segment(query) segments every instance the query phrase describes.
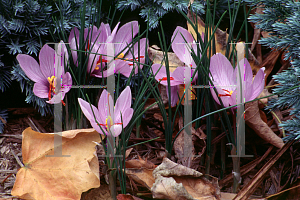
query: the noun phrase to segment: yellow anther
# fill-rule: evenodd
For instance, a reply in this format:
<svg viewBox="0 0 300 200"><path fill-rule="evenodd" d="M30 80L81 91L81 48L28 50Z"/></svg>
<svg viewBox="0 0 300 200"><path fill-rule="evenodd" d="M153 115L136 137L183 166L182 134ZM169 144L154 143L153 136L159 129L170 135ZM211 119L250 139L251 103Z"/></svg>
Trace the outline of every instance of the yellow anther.
<svg viewBox="0 0 300 200"><path fill-rule="evenodd" d="M124 53L120 53L117 57L117 59L124 58Z"/></svg>
<svg viewBox="0 0 300 200"><path fill-rule="evenodd" d="M55 86L55 82L56 78L55 76L50 77L52 78L48 77L48 81L51 86Z"/></svg>
<svg viewBox="0 0 300 200"><path fill-rule="evenodd" d="M52 78L48 77L49 84L50 83L52 83L55 77L55 76L50 77Z"/></svg>
<svg viewBox="0 0 300 200"><path fill-rule="evenodd" d="M106 118L106 126L108 130L113 124L113 121L110 115ZM108 124L108 119L110 123L110 125L108 125Z"/></svg>

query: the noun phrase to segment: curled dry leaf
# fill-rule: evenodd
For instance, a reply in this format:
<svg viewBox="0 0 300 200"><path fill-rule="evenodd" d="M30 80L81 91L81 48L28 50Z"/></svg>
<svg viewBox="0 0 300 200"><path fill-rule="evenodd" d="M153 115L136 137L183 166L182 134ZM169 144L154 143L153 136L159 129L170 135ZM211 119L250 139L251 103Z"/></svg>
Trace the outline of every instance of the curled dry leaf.
<svg viewBox="0 0 300 200"><path fill-rule="evenodd" d="M125 155L125 159L127 159L133 149L134 148L130 148L126 150Z"/></svg>
<svg viewBox="0 0 300 200"><path fill-rule="evenodd" d="M263 89L263 90L259 96L256 98L260 98L271 95L273 93L268 92L268 89ZM261 98L259 102L258 102L260 107L261 103L263 108L265 106L263 105L268 103L268 98L264 98L262 100ZM274 97L269 97L269 98L273 98Z"/></svg>
<svg viewBox="0 0 300 200"><path fill-rule="evenodd" d="M100 142L100 138L99 133L93 129L81 129L66 131L62 132L62 139L62 143L53 143L55 133L41 133L33 131L30 127L23 131L22 152L24 166L18 171L15 183L11 193L14 196L24 199L49 200L58 199L80 199L81 193L92 188L100 187L99 172L99 166L98 159L95 153L95 142ZM59 155L55 156L54 157L54 152ZM58 152L61 148L62 152Z"/></svg>
<svg viewBox="0 0 300 200"><path fill-rule="evenodd" d="M182 166L190 167L194 169L198 166L194 167L192 163L198 162L196 163L200 163L201 156L204 152L206 148L206 144L205 139L207 138L200 135L202 133L198 133L199 129L196 131L192 126L191 129L192 137L190 138L185 131L185 130L182 131L176 139L174 143L174 148L175 156L178 158L177 163L184 165ZM179 119L179 130L183 128L183 119L181 116ZM192 144L188 143L192 142ZM197 155L197 157L194 156ZM190 140L192 141L187 141ZM187 152L184 151L186 150ZM183 156L186 155L188 156Z"/></svg>
<svg viewBox="0 0 300 200"><path fill-rule="evenodd" d="M150 190L154 182L155 181L153 175L152 177L152 172L155 168L157 166L152 163L152 162L145 160L144 160L139 157L139 159L137 160L130 160L125 162L126 170L126 175L147 188Z"/></svg>
<svg viewBox="0 0 300 200"><path fill-rule="evenodd" d="M139 169L133 168L129 168L127 169L126 170L126 174L127 176L145 187L150 190L153 185L155 181L155 180L152 174L153 170L154 169L140 168Z"/></svg>
<svg viewBox="0 0 300 200"><path fill-rule="evenodd" d="M125 162L126 169L127 168L143 168L152 169L156 168L156 165L155 165L151 162L146 159L147 160L143 160L143 159L139 157L139 159L133 159Z"/></svg>
<svg viewBox="0 0 300 200"><path fill-rule="evenodd" d="M221 53L224 55L225 55L227 43L228 37L230 35L225 32L227 31L223 31L220 29L218 27L215 33L216 49L216 53ZM194 13L192 14L189 10L187 15L190 20L195 23L196 23L197 20L198 32L199 32L201 36L202 33L206 33L205 28L205 24L201 19L201 18ZM194 36L195 40L197 37L197 35L191 24L188 22L187 21L188 31ZM212 32L214 30L211 30L211 34ZM197 16L197 19L196 18ZM231 52L231 49L230 50Z"/></svg>
<svg viewBox="0 0 300 200"><path fill-rule="evenodd" d="M155 177L155 182L152 187L151 190L154 198L171 199L220 199L220 193L219 188L215 186L203 177L201 173L197 171L192 169L173 162L166 158L164 158L162 164L157 167L153 172L153 176Z"/></svg>
<svg viewBox="0 0 300 200"><path fill-rule="evenodd" d="M192 169L179 164L173 162L167 158L164 158L162 163L158 166L157 166L153 172L154 179L155 177L156 179L159 175L162 176L168 177L171 176L187 176L198 177L202 176L202 173Z"/></svg>
<svg viewBox="0 0 300 200"><path fill-rule="evenodd" d="M281 138L276 135L270 128L261 118L258 106L258 102L256 101L252 101L254 102L246 103L245 106L245 121L247 125L253 129L256 133L258 135L267 142L279 148L283 147L284 144Z"/></svg>
<svg viewBox="0 0 300 200"><path fill-rule="evenodd" d="M155 183L151 189L152 191L153 198L164 199L175 199L186 200L184 199L192 200L194 199L187 191L184 187L182 183L177 183L172 177L168 177L158 176L156 179Z"/></svg>

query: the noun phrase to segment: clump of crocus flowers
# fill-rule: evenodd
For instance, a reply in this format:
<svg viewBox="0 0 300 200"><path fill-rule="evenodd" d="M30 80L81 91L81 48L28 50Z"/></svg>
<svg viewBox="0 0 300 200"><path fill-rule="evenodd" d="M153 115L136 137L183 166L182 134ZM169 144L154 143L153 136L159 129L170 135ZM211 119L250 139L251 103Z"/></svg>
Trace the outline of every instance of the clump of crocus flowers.
<svg viewBox="0 0 300 200"><path fill-rule="evenodd" d="M92 76L98 77L100 78L109 76L119 72L128 78L134 67L134 74L138 73L138 68L136 63L139 63L141 68L142 68L145 61L145 48L147 41L145 37L141 39L133 45L132 42L133 39L137 34L139 30L138 21L132 21L125 24L118 29L120 23L119 22L111 32L111 30L108 24L101 23L101 24L98 30L96 26L89 28L84 29L84 40L86 44L85 50L89 53L89 58L87 66L87 72ZM70 47L73 51L72 52L73 59L75 64L78 65L77 57L77 53L79 41L80 34L78 29L74 28L71 32L69 36L69 41Z"/></svg>

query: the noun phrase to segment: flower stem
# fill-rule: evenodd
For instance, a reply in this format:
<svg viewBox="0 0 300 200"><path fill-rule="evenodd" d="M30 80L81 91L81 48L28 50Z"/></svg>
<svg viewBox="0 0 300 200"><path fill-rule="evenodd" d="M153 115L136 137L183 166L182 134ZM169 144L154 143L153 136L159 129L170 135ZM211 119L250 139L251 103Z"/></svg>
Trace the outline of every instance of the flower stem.
<svg viewBox="0 0 300 200"><path fill-rule="evenodd" d="M109 187L111 196L113 200L117 200L117 196L116 183L116 170L111 170L109 173Z"/></svg>

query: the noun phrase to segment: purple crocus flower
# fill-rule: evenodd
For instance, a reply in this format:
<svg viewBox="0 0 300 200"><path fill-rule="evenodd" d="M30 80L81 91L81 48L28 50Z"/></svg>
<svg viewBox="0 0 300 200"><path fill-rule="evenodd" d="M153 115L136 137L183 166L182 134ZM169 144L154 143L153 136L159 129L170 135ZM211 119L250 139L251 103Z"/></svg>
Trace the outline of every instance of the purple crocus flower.
<svg viewBox="0 0 300 200"><path fill-rule="evenodd" d="M170 71L171 101L171 106L175 106L178 100L177 92L179 91L179 85L184 84L185 80L184 72L187 68L191 70L191 77L195 71L196 65L191 55L191 50L192 48L196 54L197 52L197 47L195 42L191 34L187 30L183 28L178 26L175 30L172 36L172 48L177 57L183 62L185 63L186 67L177 67L172 74ZM160 83L167 86L168 85L167 80L166 70L165 66L157 64L152 65L153 74L158 74L154 77L157 81L161 81ZM197 78L197 74L196 74L192 82L195 82ZM166 95L169 95L168 90Z"/></svg>
<svg viewBox="0 0 300 200"><path fill-rule="evenodd" d="M41 98L48 98L49 100L47 103L53 104L61 102L64 104L63 100L65 95L71 88L69 87L61 87L60 78L55 76L54 60L55 56L55 51L50 47L46 44L41 49L39 54L39 58L40 64L38 64L36 60L32 57L28 55L24 54L18 54L17 59L23 71L24 71L28 78L35 82L33 89L35 95ZM71 76L68 72L64 74L64 68L62 65L62 85L72 85L72 80ZM55 88L59 88L57 93L55 93Z"/></svg>
<svg viewBox="0 0 300 200"><path fill-rule="evenodd" d="M138 48L138 42L129 50L128 46L126 49L126 46L132 42L132 38L138 33L139 27L137 21L133 21L123 25L118 31L119 22L111 32L111 30L108 24L101 23L101 24L98 30L96 26L89 28L84 29L84 41L86 41L86 51L90 51L87 68L87 72L94 76L102 78L102 76L106 77L119 72L124 75L128 77L132 70L135 66L135 73L137 73L138 69L133 61L137 61L140 60L140 64L145 62L145 47L147 40L144 38L140 40L140 51ZM69 36L69 40L70 48L73 49L72 54L73 59L75 64L78 65L77 58L77 51L79 43L79 30L75 27L71 32ZM107 48L111 48L110 47L109 43L111 43L114 52L110 55L107 55ZM112 62L112 58L118 55L118 57ZM135 53L133 56L131 52ZM125 55L126 51L128 53ZM115 68L112 67L115 65Z"/></svg>
<svg viewBox="0 0 300 200"><path fill-rule="evenodd" d="M145 37L140 40L140 48L138 48L138 41L135 45L128 48L129 47L125 47L132 42L133 37L138 33L139 27L137 21L133 21L125 24L117 31L118 25L114 29L112 33L108 38L106 42L107 43L102 50L102 54L107 54L106 50L108 47L108 43L112 43L115 52L111 55L103 56L98 55L92 69L93 69L93 75L97 77L102 77L106 77L119 72L128 78L133 68L135 68L135 74L139 70L134 62L139 60L140 64L145 62L145 47L147 41ZM104 67L103 63L108 65L106 70L101 69L101 62ZM112 63L112 58L117 56L117 57ZM113 68L114 64L116 66Z"/></svg>
<svg viewBox="0 0 300 200"><path fill-rule="evenodd" d="M104 46L103 44L108 40L110 35L115 34L116 30L115 29L112 34L109 24L107 24L101 23L99 29L95 26L93 26L89 28L85 28L84 31L84 40L86 43L86 51L90 51L94 53L104 54ZM69 36L68 42L69 42L70 47L72 50L72 55L74 63L78 66L77 55L77 51L79 48L79 44L80 32L76 27L74 28L73 28ZM99 54L96 58L96 54L90 54L89 56L89 60L87 70L89 73L92 66L93 70L94 69L96 65L95 63L94 68L93 69L92 63L97 61L98 60L100 55Z"/></svg>
<svg viewBox="0 0 300 200"><path fill-rule="evenodd" d="M250 101L256 98L262 91L264 87L264 69L260 69L253 80L253 75L252 71L251 66L246 58L242 59L236 67L235 70L232 66L228 59L221 53L217 53L211 57L210 64L211 79L218 92L218 95L221 99L225 107L231 106L236 104L237 92L241 86L240 85L240 81L237 81L238 65L240 68L240 72L245 72L240 74L244 82L244 94L243 92L244 101ZM210 88L213 97L218 104L220 103L215 92L213 88ZM244 71L242 68L240 67L244 67Z"/></svg>
<svg viewBox="0 0 300 200"><path fill-rule="evenodd" d="M90 122L92 127L101 134L103 134L102 129L98 126L101 126L107 136L112 131L114 138L121 134L122 130L122 125L125 128L131 120L133 114L133 110L131 107L131 101L132 97L130 88L128 85L122 92L116 102L115 109L114 107L114 103L112 98L110 94L105 90L103 90L98 103L98 109L93 105L91 105L87 102L80 98L78 98L79 103L82 111L86 117ZM121 114L122 115L123 125L121 119ZM91 106L94 110L92 112ZM95 113L95 118L94 116Z"/></svg>
<svg viewBox="0 0 300 200"><path fill-rule="evenodd" d="M145 46L147 41L145 37L140 40L140 50L138 47L138 41L133 47L125 47L132 42L132 38L138 33L139 27L137 21L133 21L125 24L116 32L119 24L115 27L113 32L106 42L106 43L113 43L114 52L112 55L104 56L99 56L99 59L97 60L95 69L93 72L95 77L102 77L106 77L119 72L128 78L133 68L135 68L135 73L137 73L138 69L134 61L140 61L140 63L145 63ZM104 62L108 63L107 70L100 69L101 65L104 66L103 63ZM117 56L117 57L112 63L112 58ZM106 51L107 44L103 47ZM102 58L102 62L98 60ZM106 52L102 54L107 54ZM115 65L115 68L112 66Z"/></svg>
<svg viewBox="0 0 300 200"><path fill-rule="evenodd" d="M115 69L116 73L120 72L122 74L127 77L129 77L134 67L134 70L135 68L134 74L137 74L138 72L138 63L136 62L143 63L145 62L145 50L146 42L147 42L146 38L142 38L141 40L140 38L140 44L138 44L138 42L134 44L133 48L123 57L123 56L122 52L120 55L122 55L123 59L119 59L115 60ZM143 66L141 63L140 67L142 68ZM138 48L138 45L140 45L140 48Z"/></svg>
<svg viewBox="0 0 300 200"><path fill-rule="evenodd" d="M197 45L192 35L185 29L179 26L177 26L177 27L173 33L172 38L172 48L177 57L184 63L186 67L191 67L191 75L193 74L197 66L196 65L191 55L193 49L194 52L197 56ZM198 76L198 73L196 73L192 82L195 83L196 80ZM202 34L202 42L204 39L204 34ZM201 53L200 56L201 58Z"/></svg>
<svg viewBox="0 0 300 200"><path fill-rule="evenodd" d="M177 93L179 90L179 85L182 84L183 84L184 74L184 67L178 67L172 72L170 72L170 80L171 98L171 105L172 107L175 106L178 100L178 96ZM155 79L163 85L165 85L167 89L167 94L169 97L168 87L166 67L160 64L153 64L152 66L153 74L155 75Z"/></svg>

